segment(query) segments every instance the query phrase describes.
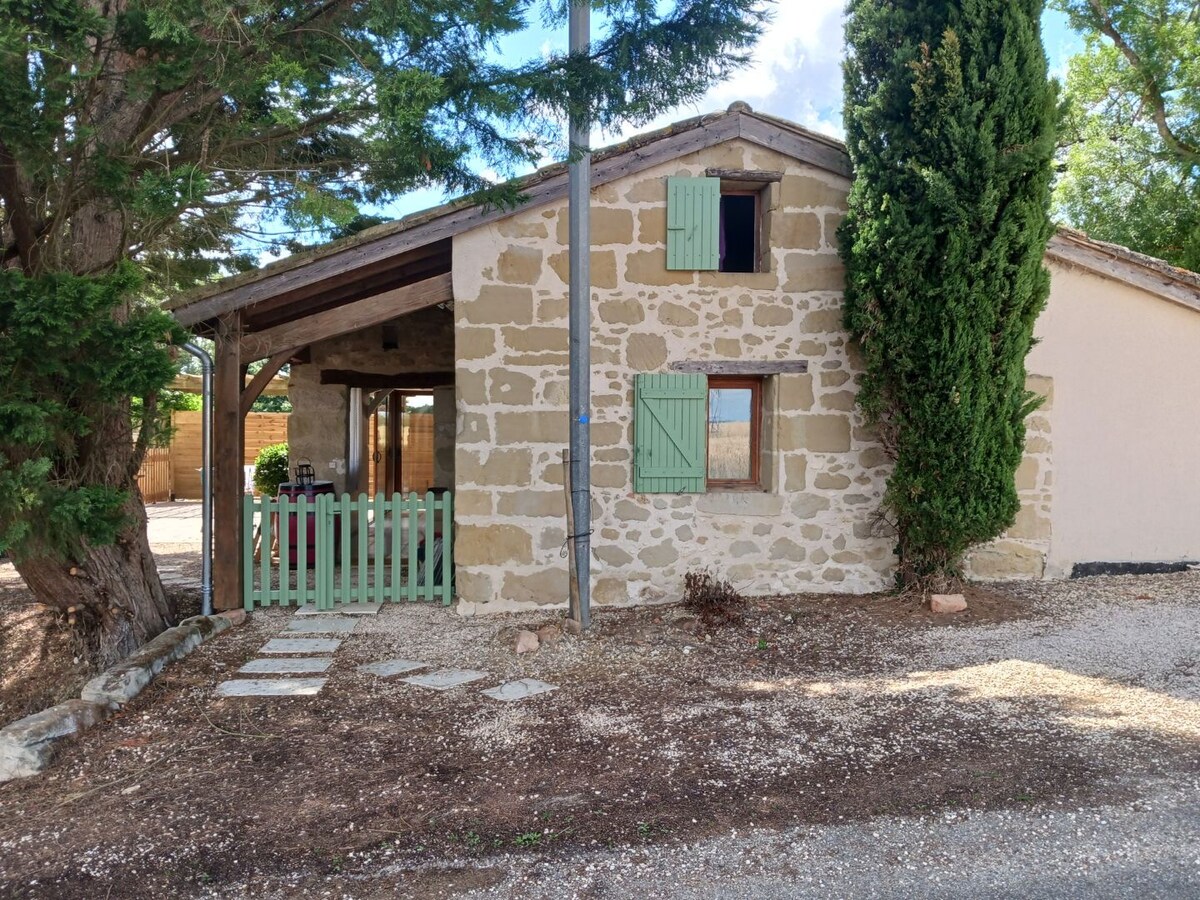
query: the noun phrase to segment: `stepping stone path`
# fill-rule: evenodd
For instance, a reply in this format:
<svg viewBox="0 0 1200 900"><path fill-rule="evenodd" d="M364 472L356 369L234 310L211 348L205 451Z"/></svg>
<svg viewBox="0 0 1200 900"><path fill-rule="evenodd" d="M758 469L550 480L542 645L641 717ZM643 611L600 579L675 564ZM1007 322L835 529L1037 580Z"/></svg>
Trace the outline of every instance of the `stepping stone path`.
<svg viewBox="0 0 1200 900"><path fill-rule="evenodd" d="M249 661L238 670L238 674L309 674L326 672L332 662L332 658L284 657L260 658Z"/></svg>
<svg viewBox="0 0 1200 900"><path fill-rule="evenodd" d="M312 638L276 638L268 641L258 652L263 653L294 654L307 653L331 653L337 650L342 642L338 639Z"/></svg>
<svg viewBox="0 0 1200 900"><path fill-rule="evenodd" d="M217 695L225 697L246 696L311 696L317 694L325 684L326 678L289 678L285 679L235 679L224 682L217 687Z"/></svg>
<svg viewBox="0 0 1200 900"><path fill-rule="evenodd" d="M481 691L485 695L503 702L513 702L525 699L529 697L557 690L559 686L533 679L522 679L517 681L509 682Z"/></svg>
<svg viewBox="0 0 1200 900"><path fill-rule="evenodd" d="M293 618L285 630L288 633L306 633L347 634L353 632L359 622L353 617L317 616L304 618Z"/></svg>
<svg viewBox="0 0 1200 900"><path fill-rule="evenodd" d="M382 677L394 676L423 668L427 668L429 664L414 660L396 659L357 666L357 671Z"/></svg>
<svg viewBox="0 0 1200 900"><path fill-rule="evenodd" d="M300 697L318 695L328 679L324 677L293 677L326 673L333 661L332 656L342 644L342 639L333 637L301 637L292 635L352 635L358 623L356 617L377 614L382 604L345 604L332 611L316 609L311 605L298 609L281 636L268 640L258 651L262 656L249 661L237 670L237 675L279 675L279 678L233 678L219 684L216 691L217 697ZM445 668L402 679L404 683L432 690L447 691L488 677L486 671ZM481 693L499 702L514 702L557 690L558 686L534 679L521 679L485 689ZM428 668L429 663L410 659L391 659L357 666L357 673L385 678Z"/></svg>

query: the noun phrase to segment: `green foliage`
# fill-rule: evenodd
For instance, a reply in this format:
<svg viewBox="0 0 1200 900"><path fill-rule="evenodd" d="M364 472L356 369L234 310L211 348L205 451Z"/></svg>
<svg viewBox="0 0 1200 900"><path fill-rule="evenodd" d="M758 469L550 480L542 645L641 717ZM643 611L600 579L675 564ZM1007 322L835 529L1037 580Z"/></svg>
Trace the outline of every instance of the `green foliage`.
<svg viewBox="0 0 1200 900"><path fill-rule="evenodd" d="M262 395L255 400L251 407L251 411L256 412L264 412L287 413L292 411L292 405L288 397L284 396L270 395Z"/></svg>
<svg viewBox="0 0 1200 900"><path fill-rule="evenodd" d="M1031 346L1033 327L1048 294L1049 278L1041 260L1051 232L1048 209L1057 107L1040 38L1041 0L990 0L944 3L909 0L886 4L855 0L849 5L845 74L847 143L857 173L839 243L847 267L846 324L861 346L866 366L859 402L896 464L883 501L883 514L897 530L900 586L916 590L942 587L959 577L962 557L971 546L995 537L1011 524L1019 506L1013 481L1024 447L1025 419L1036 403L1025 387L1025 358Z"/></svg>
<svg viewBox="0 0 1200 900"><path fill-rule="evenodd" d="M1200 270L1200 16L1193 0L1158 0L1154 2L1114 2L1097 6L1080 0L1055 0L1054 6L1068 13L1073 25L1085 34L1085 50L1070 60L1067 89L1070 114L1063 133L1061 161L1066 170L1055 189L1055 212L1074 226L1098 238L1121 244L1190 269Z"/></svg>
<svg viewBox="0 0 1200 900"><path fill-rule="evenodd" d="M288 446L285 442L264 446L255 458L254 489L262 496L277 497L280 484L289 480L289 467Z"/></svg>
<svg viewBox="0 0 1200 900"><path fill-rule="evenodd" d="M94 277L58 275L29 278L13 270L0 271L0 389L0 547L19 556L39 551L63 558L77 558L84 544L111 544L124 523L121 512L136 466L134 418L129 413L128 397L135 396L153 413L156 393L176 374L169 343L184 337L168 315L154 309L129 305L128 298L140 282L131 266L121 266L113 275ZM87 452L90 442L126 441L125 470L99 469ZM153 421L146 421L140 432L147 443L152 436Z"/></svg>
<svg viewBox="0 0 1200 900"><path fill-rule="evenodd" d="M558 0L367 0L361 3L298 2L229 4L223 0L140 0L94 7L74 0L32 4L24 0L0 0L0 159L12 159L17 177L0 179L4 256L27 269L83 271L71 223L84 212L119 214L121 238L89 272L131 253L150 272L154 286L171 291L213 274L254 264L242 248L247 238L283 250L295 235L280 232L279 222L311 239L353 226L363 204L381 202L418 187L439 186L454 194L482 193L505 203L516 198L476 173L484 168L508 175L564 149L561 122L572 111L585 110L599 126L648 121L670 105L696 99L713 82L742 64L765 18L759 0L593 0L601 31L586 59L558 53L510 63L496 48L535 19L564 27L568 5Z"/></svg>

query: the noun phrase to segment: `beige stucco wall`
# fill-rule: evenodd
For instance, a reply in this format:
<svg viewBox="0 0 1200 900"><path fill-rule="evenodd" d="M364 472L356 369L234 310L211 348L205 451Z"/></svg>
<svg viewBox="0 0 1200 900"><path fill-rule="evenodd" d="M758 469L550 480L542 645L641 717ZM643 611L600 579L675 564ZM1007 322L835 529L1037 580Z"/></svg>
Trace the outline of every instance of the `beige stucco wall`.
<svg viewBox="0 0 1200 900"><path fill-rule="evenodd" d="M1065 576L1077 562L1172 561L1200 559L1200 358L1200 312L1157 297L1129 285L1051 261L1052 287L1049 304L1036 329L1041 342L1030 355L1029 368L1053 378L1053 495L1047 576Z"/></svg>
<svg viewBox="0 0 1200 900"><path fill-rule="evenodd" d="M841 326L842 271L834 238L845 202L848 180L738 140L600 187L593 192L593 389L594 601L603 604L678 598L686 571L711 566L750 594L805 590L860 592L885 587L893 564L890 539L876 535L872 524L886 478L886 461L854 409L855 358ZM567 442L566 205L534 208L453 239L458 406L456 473L458 588L464 611L505 609L566 600L567 567L559 552L565 535L560 452ZM777 376L768 389L769 490L761 493L637 494L632 493L632 406L635 373L667 371L671 361L808 359L810 374ZM665 266L666 176L703 173L706 167L786 171L787 177L774 190L770 217L771 271L755 274L668 272Z"/></svg>
<svg viewBox="0 0 1200 900"><path fill-rule="evenodd" d="M318 480L332 480L338 493L346 489L348 388L340 385L320 385L320 370L333 369L380 373L451 371L454 367L454 323L451 311L433 306L398 319L388 338L396 345L385 350L383 327L375 327L311 345L311 362L290 367L289 396L293 405L288 428L289 455L293 462L306 458L312 461ZM435 392L435 478L439 484L451 484L453 477L453 427L448 423L453 413L452 396L446 391ZM364 448L364 478L368 459Z"/></svg>

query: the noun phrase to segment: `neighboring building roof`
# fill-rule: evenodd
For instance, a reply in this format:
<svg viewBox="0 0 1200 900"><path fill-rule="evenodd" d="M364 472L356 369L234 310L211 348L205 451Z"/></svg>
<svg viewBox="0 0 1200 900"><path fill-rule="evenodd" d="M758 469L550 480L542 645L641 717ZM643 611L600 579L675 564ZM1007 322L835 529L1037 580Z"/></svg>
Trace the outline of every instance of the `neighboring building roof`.
<svg viewBox="0 0 1200 900"><path fill-rule="evenodd" d="M165 304L183 325L193 325L287 292L302 290L332 276L379 266L387 260L526 209L565 197L567 185L567 164L558 162L515 181L526 200L518 208L492 208L464 198L367 229L350 237L308 249L258 269L202 286ZM720 112L684 120L593 153L592 184L600 185L739 137L847 178L852 177L851 163L844 143L781 118L757 112L740 101ZM1200 275L1119 246L1092 240L1083 233L1061 227L1048 248L1046 257L1131 284L1156 295L1200 311Z"/></svg>
<svg viewBox="0 0 1200 900"><path fill-rule="evenodd" d="M1162 298L1200 311L1200 274L1174 266L1160 259L1137 252L1123 246L1096 240L1079 231L1060 226L1047 249L1047 258L1137 287Z"/></svg>

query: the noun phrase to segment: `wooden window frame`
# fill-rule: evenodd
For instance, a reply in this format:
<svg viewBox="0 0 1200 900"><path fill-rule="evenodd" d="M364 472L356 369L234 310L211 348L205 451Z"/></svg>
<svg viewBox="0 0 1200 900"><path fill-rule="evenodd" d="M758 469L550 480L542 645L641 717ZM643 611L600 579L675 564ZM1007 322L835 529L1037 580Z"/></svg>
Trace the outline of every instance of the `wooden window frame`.
<svg viewBox="0 0 1200 900"><path fill-rule="evenodd" d="M754 212L753 217L754 243L753 252L754 268L749 272L732 271L721 268L723 262L718 248L718 267L716 271L725 274L754 274L764 271L762 247L763 239L763 226L762 215L764 206L762 188L754 189L744 187L740 185L727 187L723 180L719 196L748 196L754 199ZM718 230L724 228L724 207L720 204L718 212Z"/></svg>
<svg viewBox="0 0 1200 900"><path fill-rule="evenodd" d="M707 490L728 491L763 491L761 479L762 430L764 381L762 377L709 375L705 403L705 470ZM751 463L750 477L745 479L708 479L709 457L709 405L711 392L716 389L751 389L750 449Z"/></svg>

